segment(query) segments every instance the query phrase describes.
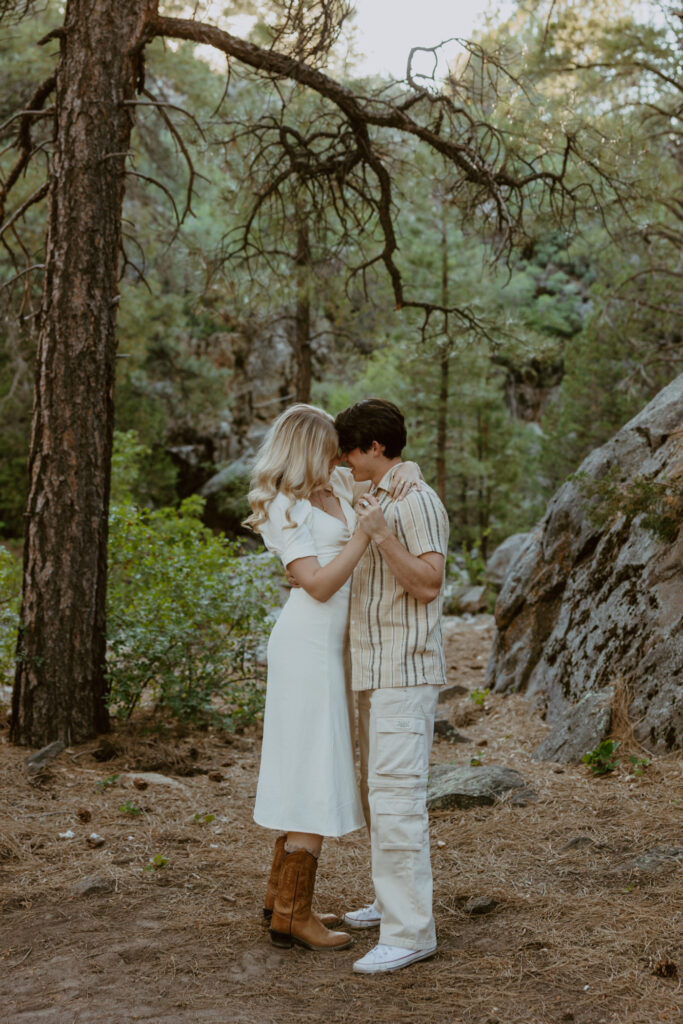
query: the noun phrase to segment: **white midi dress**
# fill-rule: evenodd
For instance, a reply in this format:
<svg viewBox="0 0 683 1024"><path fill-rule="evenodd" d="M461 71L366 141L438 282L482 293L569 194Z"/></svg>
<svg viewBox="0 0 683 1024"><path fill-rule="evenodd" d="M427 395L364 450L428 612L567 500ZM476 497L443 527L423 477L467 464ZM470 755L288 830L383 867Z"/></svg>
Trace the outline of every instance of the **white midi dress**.
<svg viewBox="0 0 683 1024"><path fill-rule="evenodd" d="M325 603L315 600L302 588L292 589L272 631L268 646L268 669L262 754L253 820L267 828L336 837L365 826L356 779L345 662L345 656L350 580ZM278 555L285 566L299 557L316 556L322 566L332 560L350 537L356 518L348 499L352 498L346 476L335 470L331 483L344 511L346 524L303 500L295 502L280 493L268 508L268 520L260 529L267 548ZM288 528L286 512L297 527Z"/></svg>

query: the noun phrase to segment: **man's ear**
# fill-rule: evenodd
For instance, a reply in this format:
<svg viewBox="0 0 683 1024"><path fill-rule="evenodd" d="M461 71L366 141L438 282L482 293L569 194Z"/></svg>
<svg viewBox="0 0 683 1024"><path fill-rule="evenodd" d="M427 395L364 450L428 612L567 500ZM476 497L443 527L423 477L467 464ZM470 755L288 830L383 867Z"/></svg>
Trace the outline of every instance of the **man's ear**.
<svg viewBox="0 0 683 1024"><path fill-rule="evenodd" d="M375 440L372 443L370 450L373 456L377 457L384 455L386 449L385 445L381 444Z"/></svg>

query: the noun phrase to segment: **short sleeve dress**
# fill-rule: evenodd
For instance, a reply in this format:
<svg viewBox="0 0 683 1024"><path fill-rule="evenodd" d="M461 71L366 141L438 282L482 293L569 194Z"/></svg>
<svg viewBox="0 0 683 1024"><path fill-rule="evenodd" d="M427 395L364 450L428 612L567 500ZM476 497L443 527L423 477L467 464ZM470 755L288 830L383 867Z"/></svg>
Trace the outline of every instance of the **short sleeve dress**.
<svg viewBox="0 0 683 1024"><path fill-rule="evenodd" d="M345 665L345 651L350 585L350 580L325 603L317 601L301 588L293 589L272 631L268 646L268 670L262 754L253 820L265 827L285 831L297 831L336 837L365 826L356 778ZM272 502L260 533L267 548L280 557L284 566L300 557L315 556L322 566L333 559L349 538L356 521L349 499L353 496L347 474L334 471L331 484L344 512L345 523L304 501L295 502L280 493Z"/></svg>

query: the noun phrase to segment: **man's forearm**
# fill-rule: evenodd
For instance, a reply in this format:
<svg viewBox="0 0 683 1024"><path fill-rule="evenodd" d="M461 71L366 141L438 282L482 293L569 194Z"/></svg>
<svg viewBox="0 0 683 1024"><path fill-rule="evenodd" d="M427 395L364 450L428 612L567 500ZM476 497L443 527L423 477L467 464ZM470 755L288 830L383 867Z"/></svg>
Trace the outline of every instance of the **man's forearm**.
<svg viewBox="0 0 683 1024"><path fill-rule="evenodd" d="M438 596L441 587L442 573L424 557L415 556L408 551L393 532L388 529L374 539L381 554L399 585L408 593L421 603L428 604ZM437 555L437 560L442 557Z"/></svg>

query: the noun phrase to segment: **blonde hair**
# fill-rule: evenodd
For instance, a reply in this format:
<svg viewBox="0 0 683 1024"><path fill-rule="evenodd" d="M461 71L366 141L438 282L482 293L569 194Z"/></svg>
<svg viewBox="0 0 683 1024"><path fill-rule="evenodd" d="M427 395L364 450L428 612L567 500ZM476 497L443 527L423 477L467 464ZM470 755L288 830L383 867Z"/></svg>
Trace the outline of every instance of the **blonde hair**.
<svg viewBox="0 0 683 1024"><path fill-rule="evenodd" d="M268 507L279 492L289 497L292 505L298 500L308 498L313 491L329 484L331 461L338 453L338 438L333 418L323 410L307 404L295 404L283 412L272 425L259 451L252 475L248 499L253 513L244 520L244 524L258 533L268 514ZM286 518L292 528L299 524L291 520L288 508Z"/></svg>

